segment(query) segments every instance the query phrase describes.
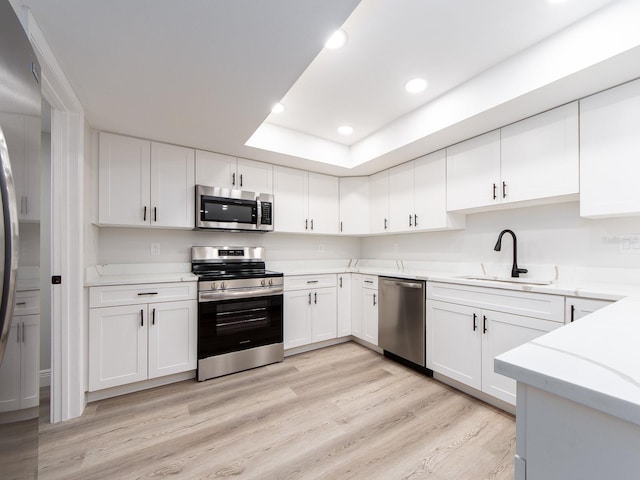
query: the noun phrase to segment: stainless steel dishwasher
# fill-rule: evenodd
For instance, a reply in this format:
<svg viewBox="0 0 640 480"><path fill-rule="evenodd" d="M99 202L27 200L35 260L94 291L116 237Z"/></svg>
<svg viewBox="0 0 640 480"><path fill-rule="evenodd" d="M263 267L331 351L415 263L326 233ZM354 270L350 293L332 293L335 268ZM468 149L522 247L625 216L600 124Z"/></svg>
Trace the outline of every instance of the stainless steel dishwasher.
<svg viewBox="0 0 640 480"><path fill-rule="evenodd" d="M425 281L412 280L390 277L379 277L379 346L384 350L386 355L397 360L403 359L426 369L425 330L425 312L426 308Z"/></svg>

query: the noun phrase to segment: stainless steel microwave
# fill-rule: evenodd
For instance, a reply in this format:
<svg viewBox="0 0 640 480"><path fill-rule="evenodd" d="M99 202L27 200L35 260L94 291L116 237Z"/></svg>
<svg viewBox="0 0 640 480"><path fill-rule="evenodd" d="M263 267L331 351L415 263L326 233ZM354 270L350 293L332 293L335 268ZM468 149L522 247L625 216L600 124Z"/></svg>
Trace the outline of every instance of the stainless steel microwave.
<svg viewBox="0 0 640 480"><path fill-rule="evenodd" d="M218 187L211 187L196 185L196 229L208 229L232 231L251 231L264 232L273 231L273 195Z"/></svg>

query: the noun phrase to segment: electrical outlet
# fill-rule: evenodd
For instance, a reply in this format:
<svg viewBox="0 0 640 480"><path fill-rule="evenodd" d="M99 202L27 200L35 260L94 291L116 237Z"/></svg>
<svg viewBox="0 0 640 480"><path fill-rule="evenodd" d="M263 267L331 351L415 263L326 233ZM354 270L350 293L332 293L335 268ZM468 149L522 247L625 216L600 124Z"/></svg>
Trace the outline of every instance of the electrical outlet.
<svg viewBox="0 0 640 480"><path fill-rule="evenodd" d="M320 243L318 247L318 251L320 252L324 252L325 248L324 244Z"/></svg>
<svg viewBox="0 0 640 480"><path fill-rule="evenodd" d="M619 251L622 253L640 253L640 235L637 234L633 235L625 235L620 237L619 242Z"/></svg>
<svg viewBox="0 0 640 480"><path fill-rule="evenodd" d="M150 248L150 255L153 256L159 256L160 254L160 244L158 243L151 243Z"/></svg>
<svg viewBox="0 0 640 480"><path fill-rule="evenodd" d="M399 249L399 247L398 243L393 243L392 248L394 253L397 253Z"/></svg>

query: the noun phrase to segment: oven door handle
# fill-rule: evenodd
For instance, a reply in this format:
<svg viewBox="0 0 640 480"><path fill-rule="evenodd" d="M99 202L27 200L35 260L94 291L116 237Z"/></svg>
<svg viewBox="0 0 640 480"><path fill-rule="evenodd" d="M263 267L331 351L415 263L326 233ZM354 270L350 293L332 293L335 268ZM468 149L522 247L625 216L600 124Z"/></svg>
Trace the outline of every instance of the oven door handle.
<svg viewBox="0 0 640 480"><path fill-rule="evenodd" d="M271 296L278 295L283 293L283 286L275 286L273 287L262 287L256 288L236 289L224 290L220 291L202 292L199 293L199 302L206 302L226 300L248 298Z"/></svg>

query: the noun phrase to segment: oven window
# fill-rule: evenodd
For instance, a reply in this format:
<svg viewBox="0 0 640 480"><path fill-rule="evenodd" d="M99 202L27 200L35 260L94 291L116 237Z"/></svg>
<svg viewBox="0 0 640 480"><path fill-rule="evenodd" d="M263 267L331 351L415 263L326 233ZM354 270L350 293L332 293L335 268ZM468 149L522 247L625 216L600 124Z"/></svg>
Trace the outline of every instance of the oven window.
<svg viewBox="0 0 640 480"><path fill-rule="evenodd" d="M214 222L232 222L248 224L256 223L256 206L255 202L241 202L230 199L208 199L204 198L202 201L202 220Z"/></svg>
<svg viewBox="0 0 640 480"><path fill-rule="evenodd" d="M203 302L198 304L198 358L205 358L212 355L216 355L274 343L281 343L283 338L282 294L273 296L244 299L227 300L216 302Z"/></svg>

